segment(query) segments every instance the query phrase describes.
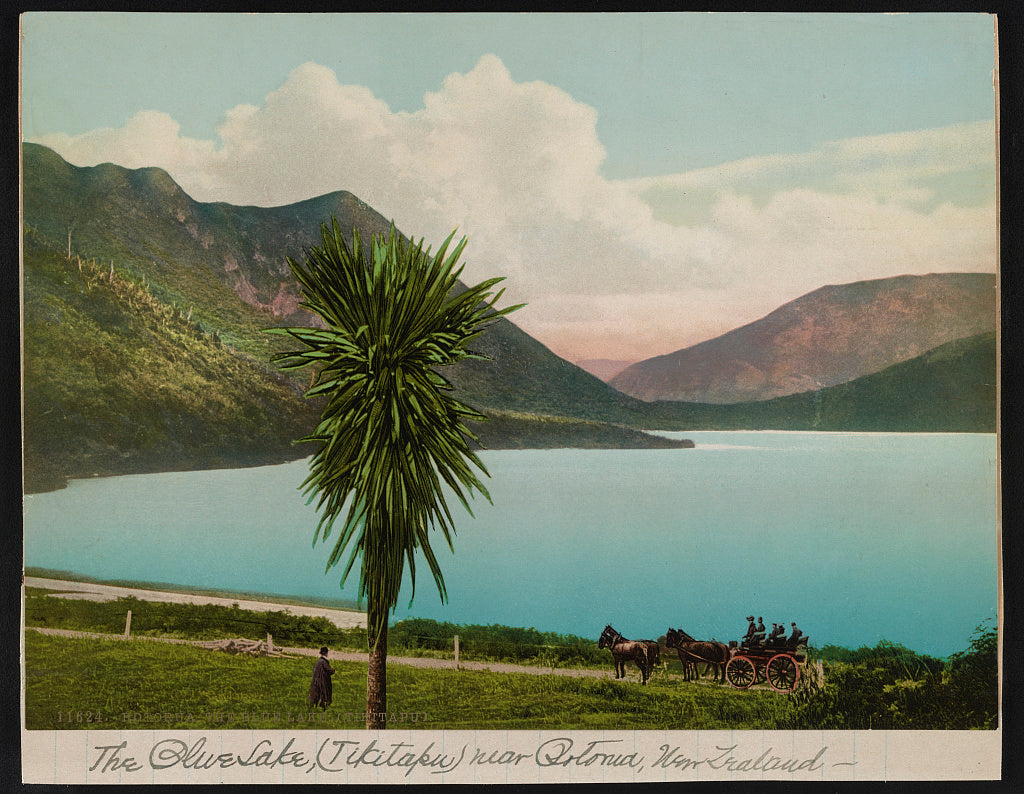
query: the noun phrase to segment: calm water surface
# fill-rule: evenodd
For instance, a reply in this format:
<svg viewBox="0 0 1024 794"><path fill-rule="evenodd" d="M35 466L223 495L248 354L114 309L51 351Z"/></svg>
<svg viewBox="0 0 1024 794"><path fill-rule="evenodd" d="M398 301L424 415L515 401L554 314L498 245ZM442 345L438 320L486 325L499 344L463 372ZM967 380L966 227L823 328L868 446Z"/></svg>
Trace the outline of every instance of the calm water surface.
<svg viewBox="0 0 1024 794"><path fill-rule="evenodd" d="M493 504L477 498L472 519L452 500L458 528L453 556L439 537L435 546L443 568L450 602L442 605L425 564L419 565L416 598L410 608L408 587L396 613L464 623L528 626L595 638L607 622L629 637L655 637L677 626L696 636L735 639L744 634L747 614L763 615L765 623L795 621L816 646L829 643L855 647L885 639L940 656L965 648L975 625L997 613L997 444L994 434L681 433L697 443L693 450L540 450L484 452ZM271 467L115 477L72 482L66 490L25 497L25 565L69 570L90 576L286 594L355 598L357 578L338 589L339 569L324 573L329 547L310 545L317 515L297 489L307 471L307 461Z"/></svg>

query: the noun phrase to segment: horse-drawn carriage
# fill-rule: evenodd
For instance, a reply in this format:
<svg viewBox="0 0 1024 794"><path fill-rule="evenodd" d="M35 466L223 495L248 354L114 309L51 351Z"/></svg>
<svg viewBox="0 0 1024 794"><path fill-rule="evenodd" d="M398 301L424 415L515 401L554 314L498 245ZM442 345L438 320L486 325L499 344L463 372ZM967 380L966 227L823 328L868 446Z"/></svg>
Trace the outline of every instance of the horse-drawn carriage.
<svg viewBox="0 0 1024 794"><path fill-rule="evenodd" d="M729 682L732 686L745 689L766 680L773 689L782 692L790 692L794 690L801 674L801 668L806 662L807 636L799 636L791 641L782 637L772 638L763 643L758 641L726 644L714 640L706 641L696 640L681 629L669 629L666 635L666 647L676 648L687 679L697 676L697 665L701 663L713 668L716 680L722 683Z"/></svg>
<svg viewBox="0 0 1024 794"><path fill-rule="evenodd" d="M796 642L790 642L785 640L760 646L755 644L739 644L729 648L729 659L725 667L725 677L733 687L745 689L758 682L766 680L773 689L782 692L790 692L794 690L800 678L802 666L807 662L807 637L800 637Z"/></svg>
<svg viewBox="0 0 1024 794"><path fill-rule="evenodd" d="M669 628L666 635L666 646L677 650L687 680L698 677L697 665L702 663L714 670L716 680L722 683L728 682L735 687L745 689L766 680L773 689L782 692L793 692L800 678L802 666L806 663L808 638L797 631L791 639L774 635L766 640L755 639L727 644L715 640L703 641L695 639L682 630ZM658 644L650 640L627 640L609 625L605 627L598 643L598 648L611 650L615 666L615 678L624 678L626 661L634 662L640 670L642 683L646 684L654 666L659 661Z"/></svg>

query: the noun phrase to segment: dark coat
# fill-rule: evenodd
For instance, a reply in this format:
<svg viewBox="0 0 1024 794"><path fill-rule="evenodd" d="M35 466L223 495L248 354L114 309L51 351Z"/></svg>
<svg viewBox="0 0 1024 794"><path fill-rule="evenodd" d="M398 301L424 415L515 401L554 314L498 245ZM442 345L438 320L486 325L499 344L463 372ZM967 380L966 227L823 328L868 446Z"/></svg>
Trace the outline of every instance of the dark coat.
<svg viewBox="0 0 1024 794"><path fill-rule="evenodd" d="M332 682L331 677L335 671L330 665L326 656L321 656L317 661L314 668L308 699L309 705L326 707L332 703Z"/></svg>

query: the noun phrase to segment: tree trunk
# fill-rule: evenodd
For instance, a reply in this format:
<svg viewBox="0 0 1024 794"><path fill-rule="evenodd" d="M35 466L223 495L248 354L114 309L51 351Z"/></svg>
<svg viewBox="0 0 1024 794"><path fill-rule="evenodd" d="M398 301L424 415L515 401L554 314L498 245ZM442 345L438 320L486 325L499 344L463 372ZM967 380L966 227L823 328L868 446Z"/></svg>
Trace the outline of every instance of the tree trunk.
<svg viewBox="0 0 1024 794"><path fill-rule="evenodd" d="M367 679L367 708L366 725L367 729L381 730L386 728L386 670L387 648L387 623L385 618L380 636L373 646L373 636L369 637L371 643ZM371 603L368 607L368 625L373 626L375 614L379 607Z"/></svg>

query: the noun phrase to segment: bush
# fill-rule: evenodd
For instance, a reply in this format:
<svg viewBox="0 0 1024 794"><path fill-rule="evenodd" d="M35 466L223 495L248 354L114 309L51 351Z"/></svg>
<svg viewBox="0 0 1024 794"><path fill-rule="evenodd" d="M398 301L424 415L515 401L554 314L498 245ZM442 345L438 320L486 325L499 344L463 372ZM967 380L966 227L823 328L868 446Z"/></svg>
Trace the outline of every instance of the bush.
<svg viewBox="0 0 1024 794"><path fill-rule="evenodd" d="M848 649L826 646L818 653L827 660L825 678L821 687L801 692L773 715L773 726L780 728L948 730L953 729L992 729L998 725L998 639L996 629L985 622L977 628L966 650L954 654L945 662L884 641L873 648Z"/></svg>
<svg viewBox="0 0 1024 794"><path fill-rule="evenodd" d="M455 635L459 637L461 658L497 661L528 662L549 667L599 664L607 661L607 652L598 651L595 642L571 635L539 631L533 628L523 628L498 625L461 625L416 618L401 621L389 628L388 643L390 653L403 653L429 651L453 653Z"/></svg>
<svg viewBox="0 0 1024 794"><path fill-rule="evenodd" d="M150 602L131 597L105 602L53 598L31 589L26 592L26 625L120 634L124 631L127 611L132 611L131 633L135 635L154 635L201 639L239 638L264 639L269 632L277 645L300 647L318 647L324 644L340 647L366 648L365 629L341 629L326 618L296 615L283 611L259 613L221 605Z"/></svg>

